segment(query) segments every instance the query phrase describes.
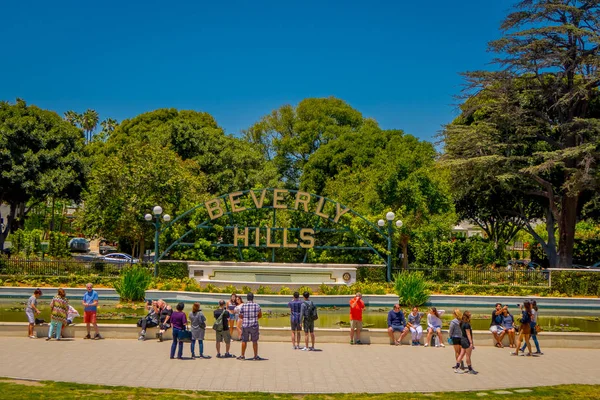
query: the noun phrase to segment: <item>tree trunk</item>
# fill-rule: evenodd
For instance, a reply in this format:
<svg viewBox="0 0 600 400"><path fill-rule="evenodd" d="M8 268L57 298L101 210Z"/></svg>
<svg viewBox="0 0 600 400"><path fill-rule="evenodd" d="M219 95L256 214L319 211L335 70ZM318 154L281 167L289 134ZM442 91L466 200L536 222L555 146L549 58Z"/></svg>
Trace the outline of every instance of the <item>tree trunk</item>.
<svg viewBox="0 0 600 400"><path fill-rule="evenodd" d="M141 262L143 261L143 257L145 252L145 239L143 235L140 240L140 253L139 258Z"/></svg>
<svg viewBox="0 0 600 400"><path fill-rule="evenodd" d="M50 232L53 232L54 230L54 223L55 205L55 199L53 195L52 199L51 212L51 219L50 228Z"/></svg>
<svg viewBox="0 0 600 400"><path fill-rule="evenodd" d="M4 228L0 229L0 251L4 250L4 245L5 241L11 231L11 227L12 227L16 212L17 204L12 202L10 205L10 210L9 215L4 218Z"/></svg>
<svg viewBox="0 0 600 400"><path fill-rule="evenodd" d="M569 196L564 196L561 203L561 213L559 222L558 265L562 268L567 268L571 267L573 254L575 229L577 221L577 214L578 196L568 197Z"/></svg>
<svg viewBox="0 0 600 400"><path fill-rule="evenodd" d="M401 239L403 257L402 266L405 271L408 267L408 243L409 239L408 236L403 235Z"/></svg>

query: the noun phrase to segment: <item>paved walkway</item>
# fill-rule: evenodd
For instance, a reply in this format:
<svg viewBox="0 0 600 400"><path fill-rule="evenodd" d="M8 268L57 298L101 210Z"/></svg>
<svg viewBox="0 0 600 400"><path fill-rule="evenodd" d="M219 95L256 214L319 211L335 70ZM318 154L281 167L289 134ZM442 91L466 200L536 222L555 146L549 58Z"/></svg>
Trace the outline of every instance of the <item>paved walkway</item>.
<svg viewBox="0 0 600 400"><path fill-rule="evenodd" d="M510 388L576 383L587 384L600 384L600 350L570 349L549 349L545 355L538 357L509 357L509 349L482 347L474 351L473 364L480 375L456 375L450 368L454 361L452 349L375 345L351 346L347 344L323 344L318 352L294 351L288 343L263 343L258 352L269 361L240 361L233 359L220 359L170 360L168 356L171 342L124 340L91 341L79 339L59 342L18 338L0 338L0 376L6 377L64 381L95 384L219 391L255 391L300 393L313 392L414 392L476 390ZM215 355L214 342L205 342L205 354ZM233 342L232 349L234 354L240 354L240 342ZM184 357L189 355L189 344L185 344Z"/></svg>

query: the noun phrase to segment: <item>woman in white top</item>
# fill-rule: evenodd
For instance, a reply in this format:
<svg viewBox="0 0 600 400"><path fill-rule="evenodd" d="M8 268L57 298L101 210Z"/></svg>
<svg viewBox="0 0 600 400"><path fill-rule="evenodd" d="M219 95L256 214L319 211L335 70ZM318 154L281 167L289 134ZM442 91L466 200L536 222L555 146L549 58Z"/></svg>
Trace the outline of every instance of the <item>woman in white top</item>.
<svg viewBox="0 0 600 400"><path fill-rule="evenodd" d="M442 333L441 334L442 323L441 316L446 312L443 310L437 310L436 307L431 307L430 311L427 316L427 326L428 324L427 333L428 331L427 338L425 343L425 347L428 347L431 340L431 336L435 333L438 335L439 341L439 345L436 345L436 347L444 347Z"/></svg>
<svg viewBox="0 0 600 400"><path fill-rule="evenodd" d="M235 312L237 323L237 327L236 325L238 336L238 340L241 340L242 334L242 320L239 316L240 311L243 304L243 300L239 295L236 302L237 304L234 309L234 314Z"/></svg>

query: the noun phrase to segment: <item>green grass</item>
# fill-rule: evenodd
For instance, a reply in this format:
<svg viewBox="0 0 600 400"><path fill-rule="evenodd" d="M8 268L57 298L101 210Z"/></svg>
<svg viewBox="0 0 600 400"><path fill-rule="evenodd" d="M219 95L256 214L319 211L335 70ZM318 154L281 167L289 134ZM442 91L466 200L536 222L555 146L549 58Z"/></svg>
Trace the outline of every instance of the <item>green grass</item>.
<svg viewBox="0 0 600 400"><path fill-rule="evenodd" d="M1 398L12 399L38 399L42 398L57 399L94 399L99 398L122 399L215 399L219 400L232 399L268 399L295 400L299 399L310 400L350 400L356 399L377 400L429 399L433 398L446 399L466 399L499 398L491 391L430 393L424 394L414 393L372 394L330 394L300 395L259 393L255 392L235 393L138 388L111 386L88 385L48 381L17 381L0 377L0 388ZM600 399L600 385L563 385L559 386L532 388L530 393L515 393L509 398L546 399ZM478 396L477 393L486 393L490 396Z"/></svg>

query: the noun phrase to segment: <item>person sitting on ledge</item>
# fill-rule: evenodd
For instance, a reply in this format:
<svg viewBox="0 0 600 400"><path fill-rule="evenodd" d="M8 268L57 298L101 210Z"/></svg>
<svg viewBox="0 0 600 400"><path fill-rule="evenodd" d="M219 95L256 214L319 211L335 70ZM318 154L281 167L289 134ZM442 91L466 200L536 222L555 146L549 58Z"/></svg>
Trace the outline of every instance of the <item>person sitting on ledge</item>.
<svg viewBox="0 0 600 400"><path fill-rule="evenodd" d="M402 339L406 336L408 332L408 328L406 328L406 320L403 312L401 309L399 304L394 304L393 309L388 312L387 322L388 326L388 334L390 338L390 345L401 345ZM395 340L395 332L399 332L400 334L399 338Z"/></svg>
<svg viewBox="0 0 600 400"><path fill-rule="evenodd" d="M489 331L492 332L495 342L495 346L499 348L503 348L500 338L500 334L502 333L503 329L503 311L501 303L496 303L495 309L492 313Z"/></svg>
<svg viewBox="0 0 600 400"><path fill-rule="evenodd" d="M421 337L423 333L423 329L421 325L421 318L426 313L419 312L417 307L413 307L412 312L408 314L408 327L411 333L412 345L415 346L419 346Z"/></svg>
<svg viewBox="0 0 600 400"><path fill-rule="evenodd" d="M148 313L145 317L141 318L138 322L138 326L142 328L140 335L138 339L142 341L145 340L146 332L146 328L149 328L158 326L158 315L157 308L158 310L157 302L155 301L148 300L146 306Z"/></svg>
<svg viewBox="0 0 600 400"><path fill-rule="evenodd" d="M503 312L503 330L499 337L499 341L501 342L506 334L508 334L510 347L513 348L515 345L515 340L514 317L510 313L507 306L505 305L502 310Z"/></svg>
<svg viewBox="0 0 600 400"><path fill-rule="evenodd" d="M160 298L157 302L157 313L159 316L159 321L160 321L159 325L160 329L157 335L159 341L162 342L163 340L163 333L171 327L171 323L170 319L173 312L172 308Z"/></svg>
<svg viewBox="0 0 600 400"><path fill-rule="evenodd" d="M441 317L445 312L444 310L437 310L436 307L431 307L430 311L427 316L427 322L428 326L427 330L428 334L424 347L428 347L430 343L431 338L433 334L437 334L440 343L436 343L435 347L445 347L441 331L442 326L442 322Z"/></svg>

